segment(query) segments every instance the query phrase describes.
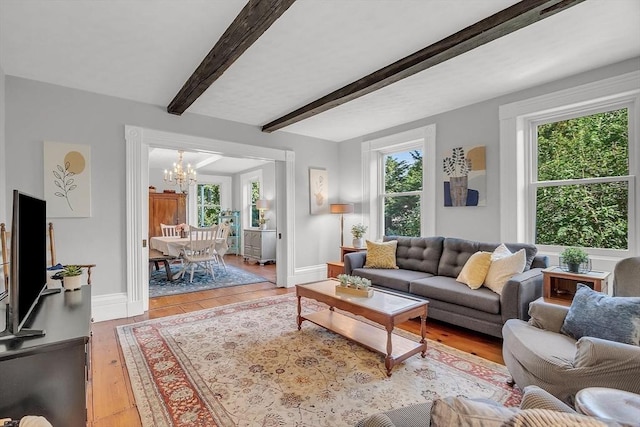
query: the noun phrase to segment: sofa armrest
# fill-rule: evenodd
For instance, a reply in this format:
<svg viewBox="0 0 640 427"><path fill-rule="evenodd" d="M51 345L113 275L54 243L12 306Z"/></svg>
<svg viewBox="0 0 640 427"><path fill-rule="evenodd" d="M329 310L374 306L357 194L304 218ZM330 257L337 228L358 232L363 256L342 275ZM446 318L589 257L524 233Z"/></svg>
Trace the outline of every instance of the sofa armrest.
<svg viewBox="0 0 640 427"><path fill-rule="evenodd" d="M592 337L585 336L579 339L576 344L577 349L573 365L577 368L596 368L600 370L620 371L628 368L627 375L630 379L637 378L640 374L640 347L633 345ZM640 387L640 383L636 386Z"/></svg>
<svg viewBox="0 0 640 427"><path fill-rule="evenodd" d="M503 323L510 318L515 318L523 320L528 320L529 316L528 314L529 304L533 301L542 296L543 281L542 268L534 268L514 276L507 282L503 288L500 299L501 313Z"/></svg>
<svg viewBox="0 0 640 427"><path fill-rule="evenodd" d="M549 331L559 333L563 325L566 316L569 310L569 307L545 302L543 298L540 298L530 303L529 310L530 319L529 320L529 324L535 327Z"/></svg>
<svg viewBox="0 0 640 427"><path fill-rule="evenodd" d="M351 275L354 269L363 268L365 264L366 260L366 251L361 251L355 252L348 253L344 255L344 266L345 274Z"/></svg>

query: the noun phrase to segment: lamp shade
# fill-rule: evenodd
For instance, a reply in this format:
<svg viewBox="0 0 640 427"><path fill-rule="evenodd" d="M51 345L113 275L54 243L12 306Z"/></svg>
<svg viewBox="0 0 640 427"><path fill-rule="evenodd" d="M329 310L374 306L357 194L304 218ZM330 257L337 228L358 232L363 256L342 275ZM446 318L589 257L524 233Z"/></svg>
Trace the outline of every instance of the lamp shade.
<svg viewBox="0 0 640 427"><path fill-rule="evenodd" d="M330 204L330 213L335 214L340 214L353 213L354 211L354 205L350 203L341 203L339 204Z"/></svg>
<svg viewBox="0 0 640 427"><path fill-rule="evenodd" d="M268 210L269 206L268 200L264 199L260 199L256 201L256 208L260 210L262 209L267 210Z"/></svg>

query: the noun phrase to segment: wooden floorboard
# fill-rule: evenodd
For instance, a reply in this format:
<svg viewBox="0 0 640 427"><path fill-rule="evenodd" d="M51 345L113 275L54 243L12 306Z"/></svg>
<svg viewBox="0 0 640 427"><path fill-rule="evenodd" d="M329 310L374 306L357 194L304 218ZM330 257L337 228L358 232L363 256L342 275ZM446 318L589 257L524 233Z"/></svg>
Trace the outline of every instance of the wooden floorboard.
<svg viewBox="0 0 640 427"><path fill-rule="evenodd" d="M274 264L262 266L244 262L241 256L229 255L224 258L228 265L233 265L266 278L269 282L258 283L150 299L149 311L139 316L96 323L92 324L91 371L88 396L88 426L97 427L137 427L141 425L125 363L118 341L116 330L116 326L134 323L148 319L153 319L272 296L295 292L295 288L279 288L275 287L276 269ZM427 338L504 365L501 352L502 340L432 320L427 320ZM420 323L413 320L401 325L402 328L419 335Z"/></svg>

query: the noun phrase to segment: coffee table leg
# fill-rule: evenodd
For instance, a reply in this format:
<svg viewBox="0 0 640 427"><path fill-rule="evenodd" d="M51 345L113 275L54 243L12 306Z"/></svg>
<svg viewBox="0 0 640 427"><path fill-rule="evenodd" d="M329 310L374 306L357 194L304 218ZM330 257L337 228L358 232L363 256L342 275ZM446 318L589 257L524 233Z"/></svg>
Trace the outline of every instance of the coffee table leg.
<svg viewBox="0 0 640 427"><path fill-rule="evenodd" d="M386 345L387 354L385 358L385 367L387 372L387 376L391 377L391 371L394 364L394 360L392 356L392 336L393 326L387 328L387 347Z"/></svg>
<svg viewBox="0 0 640 427"><path fill-rule="evenodd" d="M301 296L297 296L297 306L298 314L297 318L298 330L301 330L301 325L303 320L301 314Z"/></svg>
<svg viewBox="0 0 640 427"><path fill-rule="evenodd" d="M421 357L425 359L426 355L427 346L425 337L426 333L426 315L422 315L421 318L421 338L420 343L423 344L423 349L421 353Z"/></svg>

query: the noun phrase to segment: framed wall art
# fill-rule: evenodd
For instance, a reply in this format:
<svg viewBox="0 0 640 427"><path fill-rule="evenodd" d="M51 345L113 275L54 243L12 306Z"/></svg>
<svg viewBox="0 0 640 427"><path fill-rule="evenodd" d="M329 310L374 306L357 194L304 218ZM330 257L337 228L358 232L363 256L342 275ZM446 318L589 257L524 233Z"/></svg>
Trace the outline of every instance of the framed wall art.
<svg viewBox="0 0 640 427"><path fill-rule="evenodd" d="M91 217L91 150L89 145L60 143L44 141L44 196L47 203L47 217Z"/></svg>
<svg viewBox="0 0 640 427"><path fill-rule="evenodd" d="M475 146L461 147L463 146L454 148L446 154L443 160L444 184L444 207L459 206L486 206L486 146Z"/></svg>
<svg viewBox="0 0 640 427"><path fill-rule="evenodd" d="M319 214L324 214L329 213L328 192L328 173L325 169L309 168L309 182L310 204L310 214L314 215Z"/></svg>

